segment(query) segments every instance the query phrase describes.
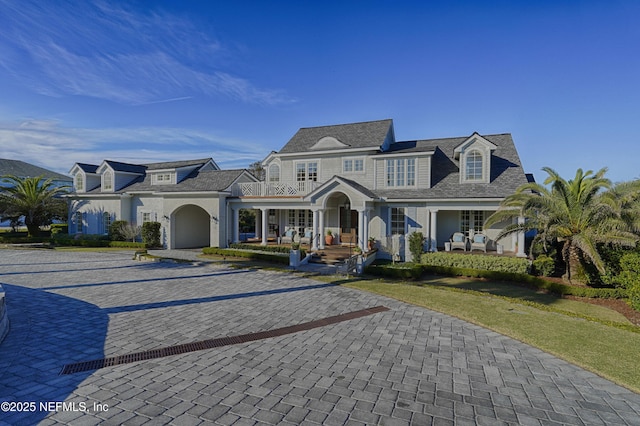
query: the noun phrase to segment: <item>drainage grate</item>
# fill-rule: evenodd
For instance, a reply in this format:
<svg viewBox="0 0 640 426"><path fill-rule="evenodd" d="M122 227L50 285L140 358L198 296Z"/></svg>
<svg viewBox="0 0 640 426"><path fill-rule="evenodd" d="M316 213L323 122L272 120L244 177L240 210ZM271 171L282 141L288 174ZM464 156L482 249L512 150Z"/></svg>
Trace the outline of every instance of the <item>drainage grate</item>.
<svg viewBox="0 0 640 426"><path fill-rule="evenodd" d="M175 355L236 344L245 343L300 332L362 317L390 310L382 305L370 308L347 313L304 323L271 330L235 336L212 339L162 348L141 352L70 364L65 365L60 374L65 375L99 369L106 367Z"/></svg>

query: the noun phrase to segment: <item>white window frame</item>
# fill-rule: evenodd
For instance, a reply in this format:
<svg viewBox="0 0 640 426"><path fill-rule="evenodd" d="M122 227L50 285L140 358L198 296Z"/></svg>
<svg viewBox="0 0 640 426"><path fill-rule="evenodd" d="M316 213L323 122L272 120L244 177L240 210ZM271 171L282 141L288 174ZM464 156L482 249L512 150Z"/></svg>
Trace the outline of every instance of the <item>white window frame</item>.
<svg viewBox="0 0 640 426"><path fill-rule="evenodd" d="M275 163L271 163L273 164L269 165L268 172L268 179L270 183L279 183L280 181L280 165ZM277 169L277 174L276 172Z"/></svg>
<svg viewBox="0 0 640 426"><path fill-rule="evenodd" d="M113 191L114 185L113 187L114 181L114 173L110 170L106 170L102 175L102 189L105 191Z"/></svg>
<svg viewBox="0 0 640 426"><path fill-rule="evenodd" d="M104 235L109 233L109 229L111 225L112 221L112 217L111 213L107 212L104 212L102 216L102 221L103 231Z"/></svg>
<svg viewBox="0 0 640 426"><path fill-rule="evenodd" d="M82 173L77 173L74 180L75 188L77 192L83 192L85 191L85 187L84 182L85 184L84 174Z"/></svg>
<svg viewBox="0 0 640 426"><path fill-rule="evenodd" d="M81 234L83 233L84 229L84 213L79 211L75 213L75 219L76 233Z"/></svg>
<svg viewBox="0 0 640 426"><path fill-rule="evenodd" d="M479 233L484 233L484 228L485 212L482 210L461 210L459 218L459 228L466 236L470 236L470 230L474 230L474 234Z"/></svg>
<svg viewBox="0 0 640 426"><path fill-rule="evenodd" d="M319 160L308 160L306 161L299 161L295 162L294 167L294 174L296 182L300 182L313 181L317 182L319 175ZM310 171L315 169L315 179L310 179ZM303 169L304 174L302 179L299 174L300 166L303 166L304 170ZM312 169L311 165L315 165Z"/></svg>
<svg viewBox="0 0 640 426"><path fill-rule="evenodd" d="M357 173L361 174L364 173L364 159L361 157L351 157L347 158L343 158L343 173Z"/></svg>
<svg viewBox="0 0 640 426"><path fill-rule="evenodd" d="M172 184L174 181L174 177L175 173L170 172L167 172L163 173L158 173L154 174L154 176L155 184L164 185L168 184Z"/></svg>
<svg viewBox="0 0 640 426"><path fill-rule="evenodd" d="M464 165L465 180L471 182L480 182L484 181L484 154L478 149L473 149L465 154L465 167ZM473 156L473 163L471 161Z"/></svg>
<svg viewBox="0 0 640 426"><path fill-rule="evenodd" d="M389 235L406 235L407 231L407 207L389 207ZM402 233L396 232L399 228L398 226L399 222L397 219L398 218L400 210L403 218L402 225Z"/></svg>
<svg viewBox="0 0 640 426"><path fill-rule="evenodd" d="M385 162L385 181L386 187L413 188L417 186L417 182L416 157L406 157L404 158L388 158Z"/></svg>

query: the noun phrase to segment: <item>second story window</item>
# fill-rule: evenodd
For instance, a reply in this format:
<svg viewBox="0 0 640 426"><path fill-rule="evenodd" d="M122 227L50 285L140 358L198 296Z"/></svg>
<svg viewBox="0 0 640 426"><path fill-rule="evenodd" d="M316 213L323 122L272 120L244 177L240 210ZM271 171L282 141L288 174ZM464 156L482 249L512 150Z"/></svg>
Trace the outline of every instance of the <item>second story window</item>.
<svg viewBox="0 0 640 426"><path fill-rule="evenodd" d="M80 191L78 192L84 191L84 179L82 173L78 173L75 177L75 185L76 191Z"/></svg>
<svg viewBox="0 0 640 426"><path fill-rule="evenodd" d="M386 162L386 187L403 187L416 186L416 173L415 158L403 158L401 159L388 159Z"/></svg>
<svg viewBox="0 0 640 426"><path fill-rule="evenodd" d="M353 158L349 159L344 159L343 162L343 172L349 173L354 172L360 172L364 171L364 164L363 159L358 158L354 159Z"/></svg>
<svg viewBox="0 0 640 426"><path fill-rule="evenodd" d="M296 163L296 181L300 182L305 181L318 181L318 162L308 162L306 163L302 162L300 163Z"/></svg>
<svg viewBox="0 0 640 426"><path fill-rule="evenodd" d="M465 172L467 180L483 180L483 157L481 153L477 150L473 150L466 155L466 165Z"/></svg>
<svg viewBox="0 0 640 426"><path fill-rule="evenodd" d="M111 171L107 170L103 175L103 190L111 191L113 188L113 174Z"/></svg>
<svg viewBox="0 0 640 426"><path fill-rule="evenodd" d="M271 164L269 167L268 171L269 177L269 182L276 183L280 181L280 169L279 165L275 164Z"/></svg>

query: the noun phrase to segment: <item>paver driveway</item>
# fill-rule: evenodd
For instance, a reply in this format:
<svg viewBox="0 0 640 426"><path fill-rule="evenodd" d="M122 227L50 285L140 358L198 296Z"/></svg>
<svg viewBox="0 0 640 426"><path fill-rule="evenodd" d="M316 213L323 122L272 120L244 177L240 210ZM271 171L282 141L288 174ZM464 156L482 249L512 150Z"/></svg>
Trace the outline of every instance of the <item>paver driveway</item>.
<svg viewBox="0 0 640 426"><path fill-rule="evenodd" d="M0 412L0 424L167 424L186 425L214 422L222 424L288 423L359 424L640 424L640 396L554 357L503 336L453 318L382 297L282 273L228 269L223 266L134 262L129 253L72 253L1 250L0 255L0 280L6 292L12 330L0 347L0 401L36 404L33 413ZM385 305L389 311L284 336L131 363L67 375L58 374L66 364L221 337L268 330L377 306Z"/></svg>

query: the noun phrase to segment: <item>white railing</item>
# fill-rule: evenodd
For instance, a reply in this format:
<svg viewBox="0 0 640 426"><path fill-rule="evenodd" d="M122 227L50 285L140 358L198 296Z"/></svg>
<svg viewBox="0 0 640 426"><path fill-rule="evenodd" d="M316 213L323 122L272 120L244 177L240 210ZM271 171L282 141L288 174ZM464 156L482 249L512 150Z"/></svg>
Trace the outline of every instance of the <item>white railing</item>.
<svg viewBox="0 0 640 426"><path fill-rule="evenodd" d="M302 182L288 183L260 182L243 183L235 184L232 188L232 196L250 196L261 197L284 196L303 196L309 193L321 185L319 182L311 181L300 181Z"/></svg>

